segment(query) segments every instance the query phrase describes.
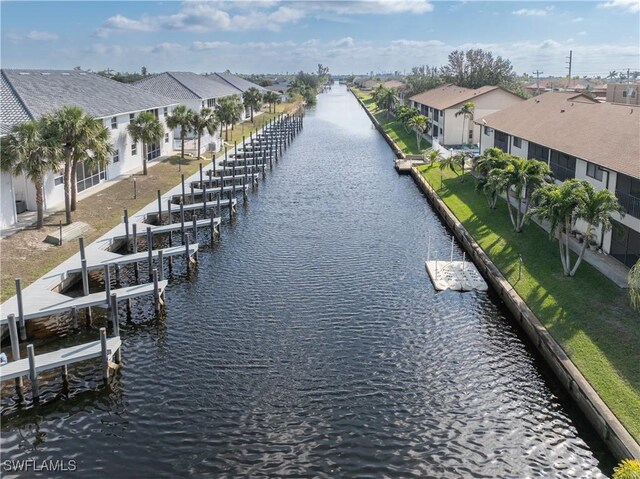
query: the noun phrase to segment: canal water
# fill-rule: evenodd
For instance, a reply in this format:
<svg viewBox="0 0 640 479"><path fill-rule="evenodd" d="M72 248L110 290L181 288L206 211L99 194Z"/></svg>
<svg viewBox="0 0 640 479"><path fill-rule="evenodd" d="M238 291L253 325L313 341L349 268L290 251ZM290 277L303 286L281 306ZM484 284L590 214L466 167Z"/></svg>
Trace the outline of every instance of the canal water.
<svg viewBox="0 0 640 479"><path fill-rule="evenodd" d="M398 176L392 167L393 154L346 88L336 85L306 112L304 130L233 221L223 226L221 243L201 249L198 267L188 275L178 259L169 277L166 314L155 320L148 299L134 305L131 320L122 323L123 364L108 388L103 387L96 363L72 368L69 391L56 379L44 387L44 406L18 406L10 394L3 394L1 459L75 460L78 477L441 477L598 477L611 471L612 459L491 293L435 292L424 269L429 236L433 256L450 257L450 236L410 178ZM74 336L59 341L79 341ZM200 242L209 242L203 231Z"/></svg>

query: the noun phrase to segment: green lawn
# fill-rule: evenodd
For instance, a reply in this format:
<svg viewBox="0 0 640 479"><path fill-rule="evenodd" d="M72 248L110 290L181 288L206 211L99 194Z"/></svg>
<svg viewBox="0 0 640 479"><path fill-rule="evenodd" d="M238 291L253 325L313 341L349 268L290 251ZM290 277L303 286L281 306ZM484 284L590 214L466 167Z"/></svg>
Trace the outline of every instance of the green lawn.
<svg viewBox="0 0 640 479"><path fill-rule="evenodd" d="M523 233L519 234L513 232L504 201L499 201L496 211L489 209L484 195L475 190L475 181L469 174L463 184L451 171L444 171L441 189L439 168L420 167L421 172L460 221L488 255L553 336L561 345L578 368L636 440L640 440L640 314L630 308L627 292L621 289L588 264L582 264L574 278L563 277L556 240L551 242L548 234L534 223L528 222ZM523 257L522 278L517 280L519 254Z"/></svg>
<svg viewBox="0 0 640 479"><path fill-rule="evenodd" d="M364 104L369 111L374 115L376 119L383 127L385 131L405 154L419 154L424 150L430 148L431 144L427 140L423 139L420 144L420 149L417 145L415 132L406 130L403 125L392 117L388 117L386 111L378 109L372 97L367 93L354 89L354 91Z"/></svg>

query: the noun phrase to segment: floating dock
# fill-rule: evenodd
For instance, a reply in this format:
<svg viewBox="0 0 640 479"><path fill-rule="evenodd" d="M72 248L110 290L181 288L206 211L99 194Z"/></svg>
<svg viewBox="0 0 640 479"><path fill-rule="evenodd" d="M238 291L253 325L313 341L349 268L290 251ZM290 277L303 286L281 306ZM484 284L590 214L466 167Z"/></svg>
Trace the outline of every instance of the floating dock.
<svg viewBox="0 0 640 479"><path fill-rule="evenodd" d="M484 291L488 291L488 286L472 262L466 261L464 252L462 257L462 261L453 261L455 239L452 235L451 242L450 260L431 260L431 239L429 236L429 243L425 267L434 286L437 291L449 290L458 291L470 291L475 290Z"/></svg>

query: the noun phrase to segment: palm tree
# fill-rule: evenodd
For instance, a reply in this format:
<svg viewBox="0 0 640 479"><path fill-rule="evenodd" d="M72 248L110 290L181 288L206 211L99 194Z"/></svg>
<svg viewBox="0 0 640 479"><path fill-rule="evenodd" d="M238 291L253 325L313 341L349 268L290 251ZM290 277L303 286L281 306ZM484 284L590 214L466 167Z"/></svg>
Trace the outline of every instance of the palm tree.
<svg viewBox="0 0 640 479"><path fill-rule="evenodd" d="M496 185L502 185L506 194L508 212L515 232L521 233L526 219L530 204L531 196L535 190L546 182L551 177L551 172L547 164L536 160L528 160L508 154L506 167L501 169L493 170L490 176L495 175L500 177L494 180ZM511 202L511 193L512 189L515 196L516 206L514 207ZM511 209L515 208L515 214Z"/></svg>
<svg viewBox="0 0 640 479"><path fill-rule="evenodd" d="M44 225L44 179L49 172L59 170L62 163L62 157L56 154L56 139L47 122L41 119L26 121L14 126L9 134L2 138L2 155L0 155L0 170L16 175L23 174L33 182L36 192L36 203L37 219L36 228L41 229Z"/></svg>
<svg viewBox="0 0 640 479"><path fill-rule="evenodd" d="M149 145L162 139L164 132L164 128L152 112L146 111L141 113L127 126L127 131L131 136L133 142L143 141L143 174L147 176L147 150Z"/></svg>
<svg viewBox="0 0 640 479"><path fill-rule="evenodd" d="M433 165L440 162L442 159L442 155L439 150L435 149L430 149L425 152L424 156L425 160L429 165Z"/></svg>
<svg viewBox="0 0 640 479"><path fill-rule="evenodd" d="M508 162L507 160L508 156L499 148L494 147L486 149L477 161L476 171L482 176L487 177L492 170L497 169L502 169L506 167Z"/></svg>
<svg viewBox="0 0 640 479"><path fill-rule="evenodd" d="M277 92L273 91L268 91L263 95L263 99L269 106L269 111L271 114L272 110L272 106L275 113L276 103L280 103L280 96Z"/></svg>
<svg viewBox="0 0 640 479"><path fill-rule="evenodd" d="M262 95L258 89L253 86L245 91L242 95L243 102L245 106L250 108L251 121L253 124L254 114L254 110L260 109L262 105Z"/></svg>
<svg viewBox="0 0 640 479"><path fill-rule="evenodd" d="M483 153L478 159L476 165L476 170L478 173L478 180L477 189L481 190L485 193L490 209L495 209L499 195L505 191L505 187L502 176L496 172L505 168L508 162L507 160L508 156L501 149L493 147L486 150Z"/></svg>
<svg viewBox="0 0 640 479"><path fill-rule="evenodd" d="M57 147L56 151L65 161L63 181L64 187L66 223L72 223L71 212L77 210L77 167L80 161L85 161L90 157L90 162L93 167L98 166L104 167L109 163L111 150L110 134L102 122L88 115L82 108L75 106L65 106L51 115L44 118L56 140Z"/></svg>
<svg viewBox="0 0 640 479"><path fill-rule="evenodd" d="M237 95L231 95L220 99L216 107L216 114L220 122L220 126L224 125L225 129L225 141L228 141L228 129L229 125L233 126L242 119L242 106Z"/></svg>
<svg viewBox="0 0 640 479"><path fill-rule="evenodd" d="M470 101L464 103L462 107L455 114L455 118L463 114L463 121L462 136L461 145L465 144L465 134L466 130L465 127L466 119L468 118L472 119L474 114L475 104Z"/></svg>
<svg viewBox="0 0 640 479"><path fill-rule="evenodd" d="M181 104L176 107L166 119L167 128L173 129L180 127L181 153L179 164L179 171L181 168L181 164L184 160L184 148L186 136L192 128L194 112L186 107L187 106Z"/></svg>
<svg viewBox="0 0 640 479"><path fill-rule="evenodd" d="M422 138L422 134L428 129L430 121L429 118L423 115L417 115L410 118L407 122L408 126L414 130L416 134L416 141L418 149L420 149L420 143Z"/></svg>
<svg viewBox="0 0 640 479"><path fill-rule="evenodd" d="M624 211L615 195L608 190L597 190L588 182L582 181L582 194L579 195L580 203L576 213L577 218L583 220L586 224L584 235L585 239L578 258L569 276L574 275L581 261L589 239L593 237L594 232L599 228L602 235L612 229L612 222L611 214L616 212L623 216Z"/></svg>
<svg viewBox="0 0 640 479"><path fill-rule="evenodd" d="M197 135L197 151L198 159L200 159L201 136L206 130L210 135L214 135L218 127L218 120L213 109L207 108L203 108L200 113L195 113L192 118L192 126L193 130Z"/></svg>
<svg viewBox="0 0 640 479"><path fill-rule="evenodd" d="M459 153L445 158L442 158L439 164L441 170L448 168L458 176L461 176L461 182L465 181L464 180L464 166L467 156L463 153ZM462 173L462 177L456 170L456 167L460 169Z"/></svg>
<svg viewBox="0 0 640 479"><path fill-rule="evenodd" d="M387 112L386 114L387 118L389 118L393 109L398 103L399 101L394 90L383 86L378 98L378 104Z"/></svg>
<svg viewBox="0 0 640 479"><path fill-rule="evenodd" d="M640 310L640 260L638 260L634 266L630 270L628 274L628 279L629 293L632 306L635 310Z"/></svg>

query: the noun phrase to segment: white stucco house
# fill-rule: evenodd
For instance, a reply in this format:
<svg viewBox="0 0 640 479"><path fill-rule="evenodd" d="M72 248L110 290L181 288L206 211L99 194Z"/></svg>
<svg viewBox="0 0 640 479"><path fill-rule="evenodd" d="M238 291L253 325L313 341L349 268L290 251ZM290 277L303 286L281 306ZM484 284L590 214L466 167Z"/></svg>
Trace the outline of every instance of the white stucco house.
<svg viewBox="0 0 640 479"><path fill-rule="evenodd" d="M640 257L640 109L634 105L621 105L597 102L584 95L573 92L548 92L477 120L476 124L483 129L480 141L480 152L492 147L497 147L508 153L528 159L536 159L548 164L558 182L573 178L589 181L596 189L607 189L615 194L627 214L623 217L614 213L615 229L606 233L597 232L597 240L602 250L630 268Z"/></svg>
<svg viewBox="0 0 640 479"><path fill-rule="evenodd" d="M2 69L0 87L0 133L5 136L15 124L53 113L66 105L79 106L92 116L103 121L110 132L114 150L111 163L105 168L86 172L82 164L78 168L77 186L79 192L89 189L104 181L141 168L143 149L140 142L134 143L127 132L127 126L136 115L143 111L152 111L162 124L177 102L156 93L142 91L132 86L115 81L93 73L76 70L38 70ZM5 173L0 177L1 225L4 229L17 221L16 215L23 209L36 210L35 189L30 181L22 175L15 177ZM45 210L64 206L64 193L62 172L52 171L45 180ZM173 153L173 132L165 126L164 138L156 144L149 146L147 156L148 161Z"/></svg>
<svg viewBox="0 0 640 479"><path fill-rule="evenodd" d="M424 134L430 141L438 143L446 147L455 146L463 144L478 144L480 136L480 128L469 118L465 119L463 115L455 116L466 102L473 102L475 106L473 119L477 120L487 115L522 102L522 98L498 86L486 86L476 89L471 89L448 84L413 96L409 98L409 105L419 110L421 114L428 117L431 121L430 129ZM468 131L463 132L463 128Z"/></svg>

